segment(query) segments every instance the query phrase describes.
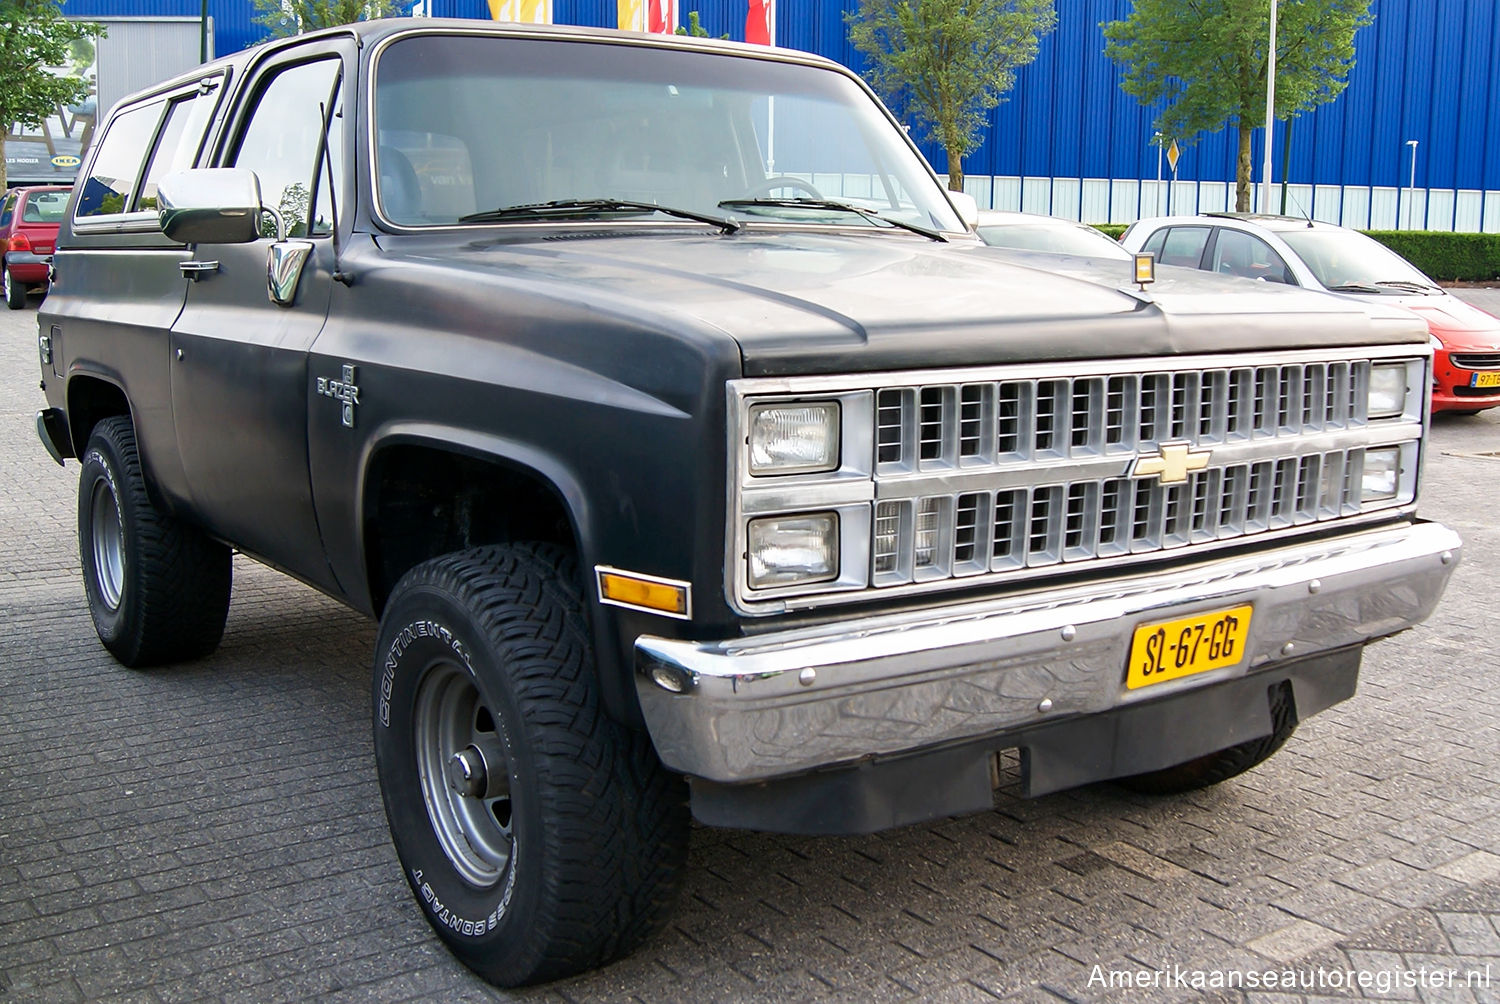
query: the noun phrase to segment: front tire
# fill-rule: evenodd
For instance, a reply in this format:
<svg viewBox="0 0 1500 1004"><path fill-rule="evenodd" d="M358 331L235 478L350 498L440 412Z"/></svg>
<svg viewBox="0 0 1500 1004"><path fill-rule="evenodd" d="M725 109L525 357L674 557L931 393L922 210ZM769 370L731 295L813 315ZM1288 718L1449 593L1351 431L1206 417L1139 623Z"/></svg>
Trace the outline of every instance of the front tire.
<svg viewBox="0 0 1500 1004"><path fill-rule="evenodd" d="M211 653L220 643L229 606L232 572L230 549L158 509L147 494L131 420L119 415L99 422L94 428L83 455L79 487L78 518L81 565L90 612L101 642L123 665L136 668L195 659Z"/></svg>
<svg viewBox="0 0 1500 1004"><path fill-rule="evenodd" d="M383 615L374 670L374 745L388 821L404 874L430 924L455 955L487 980L506 987L548 981L601 965L633 949L666 921L680 876L688 835L685 781L662 768L646 736L608 719L599 705L592 649L569 555L544 544L484 547L441 557L412 569L398 583Z"/></svg>
<svg viewBox="0 0 1500 1004"><path fill-rule="evenodd" d="M9 268L0 267L0 287L3 287L3 293L7 306L13 310L23 309L26 305L26 286L14 278Z"/></svg>

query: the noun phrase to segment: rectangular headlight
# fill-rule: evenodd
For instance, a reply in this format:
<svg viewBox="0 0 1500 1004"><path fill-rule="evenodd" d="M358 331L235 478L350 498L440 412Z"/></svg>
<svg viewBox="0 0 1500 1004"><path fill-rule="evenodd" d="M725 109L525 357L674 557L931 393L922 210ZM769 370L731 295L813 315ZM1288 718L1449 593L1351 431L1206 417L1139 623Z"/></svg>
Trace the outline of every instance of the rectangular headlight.
<svg viewBox="0 0 1500 1004"><path fill-rule="evenodd" d="M829 471L839 467L839 436L840 414L838 401L756 405L751 407L749 421L750 473L756 476Z"/></svg>
<svg viewBox="0 0 1500 1004"><path fill-rule="evenodd" d="M1407 363L1373 364L1370 373L1367 414L1370 419L1400 415L1404 411L1407 391Z"/></svg>
<svg viewBox="0 0 1500 1004"><path fill-rule="evenodd" d="M750 521L748 528L749 585L753 588L793 585L831 580L838 577L838 516L834 512L817 514L760 518Z"/></svg>
<svg viewBox="0 0 1500 1004"><path fill-rule="evenodd" d="M1366 451L1364 459L1361 492L1361 502L1366 503L1395 499L1398 491L1400 479L1400 463L1399 448L1392 448Z"/></svg>

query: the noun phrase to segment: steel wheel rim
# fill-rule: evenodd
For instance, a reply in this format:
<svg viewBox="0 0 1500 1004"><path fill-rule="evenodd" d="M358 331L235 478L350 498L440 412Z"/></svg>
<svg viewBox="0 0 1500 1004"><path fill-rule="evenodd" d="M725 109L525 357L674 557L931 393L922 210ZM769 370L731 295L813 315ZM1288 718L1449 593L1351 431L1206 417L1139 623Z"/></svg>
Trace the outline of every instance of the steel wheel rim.
<svg viewBox="0 0 1500 1004"><path fill-rule="evenodd" d="M455 664L441 663L428 669L417 689L413 726L418 777L432 829L446 857L462 878L476 887L489 887L501 881L514 851L508 761L503 754L503 741L496 718L485 705L469 673ZM466 794L456 790L450 776L455 755L480 746L487 752L487 775L494 779L484 794Z"/></svg>
<svg viewBox="0 0 1500 1004"><path fill-rule="evenodd" d="M104 604L110 610L118 609L123 594L124 574L124 554L123 531L116 498L114 492L106 479L101 477L93 484L91 502L91 541L95 583Z"/></svg>

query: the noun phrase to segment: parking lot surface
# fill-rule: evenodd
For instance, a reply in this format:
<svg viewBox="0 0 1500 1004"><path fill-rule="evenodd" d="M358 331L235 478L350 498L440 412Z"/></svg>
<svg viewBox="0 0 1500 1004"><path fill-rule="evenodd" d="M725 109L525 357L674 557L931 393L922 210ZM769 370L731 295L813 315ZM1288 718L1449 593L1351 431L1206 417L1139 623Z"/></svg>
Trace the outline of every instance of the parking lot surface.
<svg viewBox="0 0 1500 1004"><path fill-rule="evenodd" d="M33 308L0 314L0 926L0 1002L134 1000L898 1001L1244 999L1271 1002L1356 996L1433 1001L1500 1001L1500 651L1500 526L1500 413L1437 420L1427 455L1422 511L1463 534L1466 554L1434 619L1367 652L1359 695L1304 724L1281 753L1248 775L1195 795L1150 799L1104 785L1029 801L1007 799L995 812L856 839L798 838L695 829L683 897L671 928L631 958L591 975L508 995L479 982L444 951L412 902L389 841L374 772L367 712L373 625L292 580L237 556L234 600L222 648L202 663L138 673L116 666L96 640L79 583L75 539L77 463L58 469L38 445L32 418L41 405ZM1500 290L1461 290L1465 296L1500 313Z"/></svg>

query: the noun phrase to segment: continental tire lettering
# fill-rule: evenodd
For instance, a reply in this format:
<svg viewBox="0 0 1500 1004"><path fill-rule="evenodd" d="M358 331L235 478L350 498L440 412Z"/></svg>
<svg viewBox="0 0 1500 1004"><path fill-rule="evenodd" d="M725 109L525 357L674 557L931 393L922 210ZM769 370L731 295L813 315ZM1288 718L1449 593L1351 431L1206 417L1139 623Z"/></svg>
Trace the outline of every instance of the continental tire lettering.
<svg viewBox="0 0 1500 1004"><path fill-rule="evenodd" d="M447 627L430 620L420 620L408 624L396 635L387 651L382 667L382 675L377 713L382 727L390 727L390 700L394 687L396 669L405 650L418 638L433 638L439 640L453 651L466 668L472 673L471 659L466 647Z"/></svg>
<svg viewBox="0 0 1500 1004"><path fill-rule="evenodd" d="M516 870L514 866L517 847L513 845L512 867L506 870L504 891L500 902L488 916L477 920L460 916L444 903L430 884L423 879L423 870L412 869L413 885L417 887L419 898L438 924L464 937L477 937L493 931L507 911L513 895Z"/></svg>

